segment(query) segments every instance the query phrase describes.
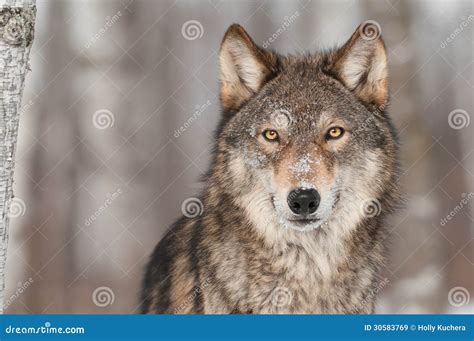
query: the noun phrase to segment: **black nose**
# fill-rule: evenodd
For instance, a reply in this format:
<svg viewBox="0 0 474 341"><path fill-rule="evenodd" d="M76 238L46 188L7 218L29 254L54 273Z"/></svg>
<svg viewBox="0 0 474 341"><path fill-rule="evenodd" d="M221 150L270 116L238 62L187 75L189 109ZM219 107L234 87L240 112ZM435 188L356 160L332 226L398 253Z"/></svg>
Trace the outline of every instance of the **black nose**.
<svg viewBox="0 0 474 341"><path fill-rule="evenodd" d="M308 215L314 213L317 209L319 205L320 201L320 194L314 189L298 188L291 191L288 196L287 201L290 208L293 213L300 215Z"/></svg>

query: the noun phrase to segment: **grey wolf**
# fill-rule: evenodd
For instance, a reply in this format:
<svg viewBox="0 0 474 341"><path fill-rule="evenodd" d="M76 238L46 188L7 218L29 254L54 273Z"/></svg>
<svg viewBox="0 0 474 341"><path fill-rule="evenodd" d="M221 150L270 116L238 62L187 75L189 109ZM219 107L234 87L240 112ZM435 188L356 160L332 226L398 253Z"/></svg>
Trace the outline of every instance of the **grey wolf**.
<svg viewBox="0 0 474 341"><path fill-rule="evenodd" d="M388 102L388 82L387 55L383 40L374 27L359 26L344 46L313 54L286 57L259 47L241 26L233 24L225 34L219 51L222 118L216 134L215 152L200 200L202 204L202 214L193 218L181 217L158 244L148 264L142 290L142 313L255 313L373 313L375 299L373 292L384 264L387 231L386 218L397 206L398 145L396 131L386 110Z"/></svg>

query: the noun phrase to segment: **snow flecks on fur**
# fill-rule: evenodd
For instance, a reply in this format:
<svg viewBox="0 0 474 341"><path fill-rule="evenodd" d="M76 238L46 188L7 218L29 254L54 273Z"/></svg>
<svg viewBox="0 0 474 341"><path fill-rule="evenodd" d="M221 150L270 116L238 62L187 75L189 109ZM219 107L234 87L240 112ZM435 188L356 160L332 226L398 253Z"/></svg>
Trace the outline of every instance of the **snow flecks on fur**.
<svg viewBox="0 0 474 341"><path fill-rule="evenodd" d="M303 175L305 175L309 173L311 169L311 165L313 161L309 155L310 154L307 154L303 156L292 165L290 166L290 170L295 176L299 177Z"/></svg>
<svg viewBox="0 0 474 341"><path fill-rule="evenodd" d="M299 186L300 188L311 189L313 188L316 189L316 186L314 184L307 181L302 180L302 181L299 182Z"/></svg>
<svg viewBox="0 0 474 341"><path fill-rule="evenodd" d="M257 134L257 128L253 125L247 129L247 131L251 137L255 138Z"/></svg>
<svg viewBox="0 0 474 341"><path fill-rule="evenodd" d="M243 151L243 155L245 163L250 167L255 168L261 168L264 163L268 161L268 157L264 154L254 150L249 152L248 148L244 147Z"/></svg>
<svg viewBox="0 0 474 341"><path fill-rule="evenodd" d="M296 177L300 179L301 179L306 175L310 173L313 166L313 164L319 164L321 160L316 160L308 153L299 158L294 164L290 166L290 172Z"/></svg>

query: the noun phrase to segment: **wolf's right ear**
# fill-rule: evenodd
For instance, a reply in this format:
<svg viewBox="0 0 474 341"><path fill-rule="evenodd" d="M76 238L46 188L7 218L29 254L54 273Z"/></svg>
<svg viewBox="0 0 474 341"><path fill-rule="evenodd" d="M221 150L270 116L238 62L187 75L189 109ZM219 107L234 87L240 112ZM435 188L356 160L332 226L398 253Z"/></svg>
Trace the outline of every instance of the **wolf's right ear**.
<svg viewBox="0 0 474 341"><path fill-rule="evenodd" d="M220 94L223 107L225 112L230 112L238 110L243 103L260 90L263 85L276 74L278 59L274 53L268 52L257 46L244 29L239 24L232 24L226 32L221 45L219 54L220 70Z"/></svg>
<svg viewBox="0 0 474 341"><path fill-rule="evenodd" d="M388 98L388 76L387 55L384 43L380 35L381 31L378 23L371 21L367 21L359 26L346 44L339 49L332 57L331 68L339 80L348 88L352 91L364 102L374 104L382 108L387 104Z"/></svg>

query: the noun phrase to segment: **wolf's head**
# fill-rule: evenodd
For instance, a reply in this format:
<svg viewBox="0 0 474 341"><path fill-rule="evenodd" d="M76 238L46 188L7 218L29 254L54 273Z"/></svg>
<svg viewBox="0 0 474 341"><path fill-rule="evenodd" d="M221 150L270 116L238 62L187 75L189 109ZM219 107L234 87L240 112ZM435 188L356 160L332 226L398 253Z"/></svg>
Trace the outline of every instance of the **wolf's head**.
<svg viewBox="0 0 474 341"><path fill-rule="evenodd" d="M251 220L260 226L307 231L316 229L336 219L343 228L359 223L365 216L377 215L382 210L388 209L397 167L395 133L385 111L388 99L387 70L387 58L384 44L378 31L361 25L341 48L313 55L285 57L258 47L240 25L232 25L225 34L220 50L220 92L224 115L219 135L216 163L224 179L221 183L233 193L234 200L245 209Z"/></svg>

